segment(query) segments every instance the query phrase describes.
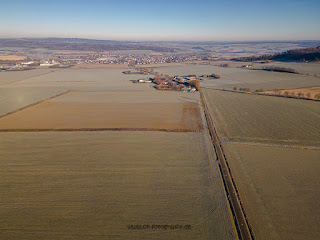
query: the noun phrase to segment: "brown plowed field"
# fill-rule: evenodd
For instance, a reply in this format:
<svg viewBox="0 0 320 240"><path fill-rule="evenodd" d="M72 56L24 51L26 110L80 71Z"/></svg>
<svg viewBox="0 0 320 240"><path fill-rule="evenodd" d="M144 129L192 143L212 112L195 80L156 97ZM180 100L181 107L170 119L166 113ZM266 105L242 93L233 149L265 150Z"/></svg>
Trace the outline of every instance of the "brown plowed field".
<svg viewBox="0 0 320 240"><path fill-rule="evenodd" d="M0 129L37 129L92 128L141 128L164 129L202 130L199 108L197 103L174 103L170 104L156 103L89 103L65 102L44 102L39 104L4 117L0 119Z"/></svg>
<svg viewBox="0 0 320 240"><path fill-rule="evenodd" d="M1 56L0 54L0 60L11 61L25 60L27 57L25 56L9 55L5 55Z"/></svg>

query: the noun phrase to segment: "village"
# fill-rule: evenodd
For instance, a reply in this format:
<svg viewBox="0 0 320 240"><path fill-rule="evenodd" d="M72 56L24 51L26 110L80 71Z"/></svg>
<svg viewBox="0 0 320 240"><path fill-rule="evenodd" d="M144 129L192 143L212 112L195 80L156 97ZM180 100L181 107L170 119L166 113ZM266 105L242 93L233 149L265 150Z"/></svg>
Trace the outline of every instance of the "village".
<svg viewBox="0 0 320 240"><path fill-rule="evenodd" d="M200 79L198 76L194 75L190 75L186 76L176 76L172 77L168 76L156 76L152 78L148 78L135 80L130 80L134 83L153 83L155 84L154 88L158 90L176 91L189 92L195 92L199 90L200 88Z"/></svg>
<svg viewBox="0 0 320 240"><path fill-rule="evenodd" d="M163 75L157 72L155 72L153 68L147 68L141 67L134 70L124 71L123 70L123 74L136 74L149 75L153 75L156 77L144 78L136 80L131 80L131 82L136 83L153 83L155 84L154 88L158 90L177 91L188 92L192 92L199 91L200 87L200 81L206 79L220 79L220 75L213 73L209 75L202 75L198 76L194 74L192 74L185 76L175 76L171 77L168 75Z"/></svg>

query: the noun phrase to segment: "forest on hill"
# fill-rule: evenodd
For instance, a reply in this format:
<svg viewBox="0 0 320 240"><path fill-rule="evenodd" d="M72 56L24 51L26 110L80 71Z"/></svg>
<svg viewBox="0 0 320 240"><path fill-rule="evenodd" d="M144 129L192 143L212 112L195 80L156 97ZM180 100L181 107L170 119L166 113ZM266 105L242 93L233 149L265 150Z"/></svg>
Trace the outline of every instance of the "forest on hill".
<svg viewBox="0 0 320 240"><path fill-rule="evenodd" d="M235 58L231 60L240 61L245 61L245 62L269 60L284 61L304 61L302 62L309 61L319 61L320 59L320 46L316 47L308 48L296 49L290 50L282 53L270 55L253 56L236 58Z"/></svg>

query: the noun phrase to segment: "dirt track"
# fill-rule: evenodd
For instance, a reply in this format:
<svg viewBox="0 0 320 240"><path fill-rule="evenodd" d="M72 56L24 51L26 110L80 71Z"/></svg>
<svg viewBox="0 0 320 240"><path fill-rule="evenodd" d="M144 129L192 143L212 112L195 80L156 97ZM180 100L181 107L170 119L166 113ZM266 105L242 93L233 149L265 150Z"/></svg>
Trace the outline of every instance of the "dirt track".
<svg viewBox="0 0 320 240"><path fill-rule="evenodd" d="M229 202L231 210L233 215L239 238L247 240L254 239L253 233L247 221L236 186L234 181L231 175L227 160L226 161L225 155L223 151L222 146L217 135L213 122L206 105L203 97L202 91L200 91L200 96L202 104L204 109L210 135L214 146L218 161L225 188Z"/></svg>

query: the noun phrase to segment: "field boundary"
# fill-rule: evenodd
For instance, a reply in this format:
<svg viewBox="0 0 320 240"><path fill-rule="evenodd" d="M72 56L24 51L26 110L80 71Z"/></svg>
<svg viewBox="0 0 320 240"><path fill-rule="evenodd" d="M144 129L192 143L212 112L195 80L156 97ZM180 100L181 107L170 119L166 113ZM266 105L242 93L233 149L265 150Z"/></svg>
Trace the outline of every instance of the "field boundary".
<svg viewBox="0 0 320 240"><path fill-rule="evenodd" d="M8 84L12 84L22 81L37 77L38 77L49 74L55 71L50 71L48 72L33 76L18 80L8 83Z"/></svg>
<svg viewBox="0 0 320 240"><path fill-rule="evenodd" d="M207 123L209 132L215 151L217 158L219 162L219 167L226 193L229 204L233 217L234 223L235 223L239 239L247 240L251 240L255 239L253 232L250 226L246 215L237 189L233 178L226 158L220 141L210 114L206 104L204 100L203 94L200 88L200 97L204 110L205 116Z"/></svg>
<svg viewBox="0 0 320 240"><path fill-rule="evenodd" d="M61 96L70 92L72 91L70 90L66 90L68 91L65 91L56 95L52 96L48 98L44 99L41 100L25 106L12 111L4 114L2 115L0 115L0 118L3 118L4 117L15 113L30 107L41 103L48 100Z"/></svg>
<svg viewBox="0 0 320 240"><path fill-rule="evenodd" d="M86 131L152 131L169 132L173 132L177 133L182 132L195 133L202 132L202 130L182 129L173 129L143 128L59 128L55 129L0 129L0 132L57 132Z"/></svg>
<svg viewBox="0 0 320 240"><path fill-rule="evenodd" d="M232 90L222 89L207 87L202 87L204 88L219 91L230 92L244 94L248 94L264 96L274 97L285 98L291 99L304 100L318 102L320 102L320 100L307 98L303 97L299 97L287 95L272 94L262 93L250 92L242 91Z"/></svg>
<svg viewBox="0 0 320 240"><path fill-rule="evenodd" d="M273 144L265 143L247 142L240 142L228 141L224 141L223 143L239 145L246 145L257 146L272 147L287 148L296 149L313 150L320 150L320 147L314 146L309 146L295 145L291 145Z"/></svg>

